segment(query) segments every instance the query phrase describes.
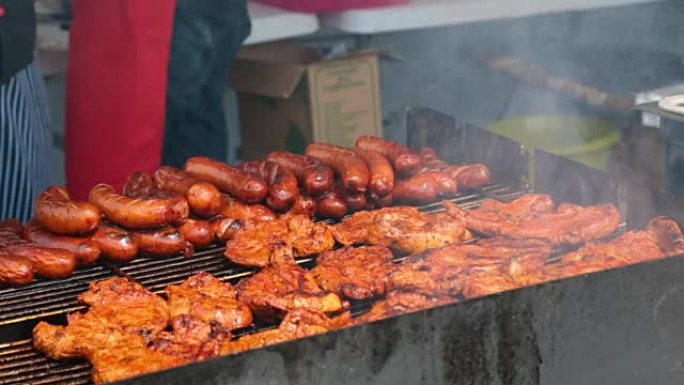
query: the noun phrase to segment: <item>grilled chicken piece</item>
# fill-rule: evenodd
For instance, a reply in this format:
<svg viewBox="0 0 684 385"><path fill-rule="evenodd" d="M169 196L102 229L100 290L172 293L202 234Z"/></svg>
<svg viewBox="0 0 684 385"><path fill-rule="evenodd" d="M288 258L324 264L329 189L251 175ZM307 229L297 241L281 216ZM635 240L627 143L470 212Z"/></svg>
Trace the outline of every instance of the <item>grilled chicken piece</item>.
<svg viewBox="0 0 684 385"><path fill-rule="evenodd" d="M530 194L517 199L509 203L487 201L480 208L473 210L461 210L461 215L465 220L467 228L491 236L497 235L512 238L535 239L542 240L555 245L567 244L576 245L606 237L617 230L621 221L621 216L617 208L611 204L584 207L572 204L561 204L555 209L548 209L552 203L549 196ZM453 215L458 216L458 207L453 207Z"/></svg>
<svg viewBox="0 0 684 385"><path fill-rule="evenodd" d="M235 341L225 343L222 348L222 354L236 354L242 352L296 339L307 337L328 332L349 325L351 321L350 313L346 312L332 319L323 313L300 309L289 311L278 328L244 336Z"/></svg>
<svg viewBox="0 0 684 385"><path fill-rule="evenodd" d="M390 292L385 299L375 302L370 311L354 319L354 324L359 325L384 319L403 314L457 302L454 298L446 296L428 296L416 293L398 292Z"/></svg>
<svg viewBox="0 0 684 385"><path fill-rule="evenodd" d="M189 362L201 360L214 357L220 355L221 346L227 341L230 341L231 335L230 330L220 325L203 322L188 315L182 315L172 319L172 332L163 332L150 343L150 349L171 356L180 358Z"/></svg>
<svg viewBox="0 0 684 385"><path fill-rule="evenodd" d="M217 278L206 272L201 272L192 276L180 285L171 285L166 288L166 292L172 321L180 317L188 316L201 322L217 326L229 331L249 326L252 322L252 315L248 306L237 300L237 292L230 283L224 283Z"/></svg>
<svg viewBox="0 0 684 385"><path fill-rule="evenodd" d="M347 247L333 251L327 252L318 257L316 266L310 271L318 284L324 289L338 294L343 297L351 299L368 299L385 294L388 277L394 266L392 262L393 256L388 248L380 246L370 246L359 248Z"/></svg>
<svg viewBox="0 0 684 385"><path fill-rule="evenodd" d="M288 245L278 245L272 255L271 264L251 277L242 280L237 284L238 298L249 306L255 315L261 316L267 319L280 318L288 311L296 309L303 309L325 313L334 313L346 308L348 304L342 301L337 294L324 290L318 285L310 272L297 265L292 254L292 248Z"/></svg>
<svg viewBox="0 0 684 385"><path fill-rule="evenodd" d="M111 346L107 349L102 349L95 352L89 359L93 366L92 377L94 383L98 384L118 381L141 375L182 365L189 363L188 360L178 356L167 354L149 348L145 346L133 345L126 344L126 341L121 340Z"/></svg>
<svg viewBox="0 0 684 385"><path fill-rule="evenodd" d="M430 214L425 214L413 207L405 206L391 207L369 212L361 212L353 215L334 227L333 233L338 241L344 245L367 243L389 247L400 253L414 253L455 243L471 238L471 234L466 230L461 210L454 204L450 202L444 202L447 211Z"/></svg>
<svg viewBox="0 0 684 385"><path fill-rule="evenodd" d="M306 215L292 215L290 216L283 216L276 220L268 222L260 222L236 232L235 236L226 245L225 256L231 261L242 265L263 267L268 265L270 256L278 244L286 243L293 246L297 256L306 256L333 249L335 241L328 225L321 223L314 223Z"/></svg>

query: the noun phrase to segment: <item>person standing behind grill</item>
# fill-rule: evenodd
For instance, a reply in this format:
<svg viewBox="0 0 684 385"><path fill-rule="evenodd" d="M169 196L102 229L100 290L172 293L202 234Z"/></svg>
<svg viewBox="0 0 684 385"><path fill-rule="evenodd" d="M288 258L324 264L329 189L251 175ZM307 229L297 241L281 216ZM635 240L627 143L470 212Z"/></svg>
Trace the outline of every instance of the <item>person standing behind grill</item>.
<svg viewBox="0 0 684 385"><path fill-rule="evenodd" d="M34 49L36 37L36 17L32 0L3 0L0 4L0 220L15 218L25 221L31 217L34 199L48 186L51 180L51 138L45 91L42 75L34 58Z"/></svg>
<svg viewBox="0 0 684 385"><path fill-rule="evenodd" d="M245 0L177 0L174 20L168 79L168 87L162 163L181 168L188 157L202 155L226 161L228 136L223 107L223 98L228 76L228 67L252 29Z"/></svg>

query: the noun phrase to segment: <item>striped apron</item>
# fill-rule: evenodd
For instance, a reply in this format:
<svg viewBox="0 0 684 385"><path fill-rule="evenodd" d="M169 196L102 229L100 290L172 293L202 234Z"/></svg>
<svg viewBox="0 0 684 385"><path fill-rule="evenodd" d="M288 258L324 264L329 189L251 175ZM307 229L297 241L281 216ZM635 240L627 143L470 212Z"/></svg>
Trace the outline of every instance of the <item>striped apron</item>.
<svg viewBox="0 0 684 385"><path fill-rule="evenodd" d="M0 220L15 218L26 222L32 215L34 199L51 183L52 156L51 136L44 84L40 70L35 62L18 72L11 80L0 87Z"/></svg>

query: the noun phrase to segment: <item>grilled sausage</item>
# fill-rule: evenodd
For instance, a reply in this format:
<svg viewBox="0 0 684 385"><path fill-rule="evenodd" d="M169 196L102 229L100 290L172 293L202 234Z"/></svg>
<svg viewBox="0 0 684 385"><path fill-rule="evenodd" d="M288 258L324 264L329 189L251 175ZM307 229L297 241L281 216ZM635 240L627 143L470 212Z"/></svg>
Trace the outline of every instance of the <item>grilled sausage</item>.
<svg viewBox="0 0 684 385"><path fill-rule="evenodd" d="M369 210L387 207L391 205L393 201L393 197L392 192L384 197L380 198L372 194L368 194L368 202L365 208Z"/></svg>
<svg viewBox="0 0 684 385"><path fill-rule="evenodd" d="M77 264L77 258L73 253L67 250L43 247L36 245L25 240L21 236L23 229L20 223L15 220L9 220L0 223L0 253L14 255L26 258L32 265L35 273L44 277L51 278L65 278L70 276L73 272Z"/></svg>
<svg viewBox="0 0 684 385"><path fill-rule="evenodd" d="M178 200L183 198L176 197L169 199L136 199L127 197L116 193L113 187L105 184L97 184L91 191L89 195L90 202L97 206L104 215L112 222L123 227L133 229L146 229L158 227L169 224L175 217L174 206Z"/></svg>
<svg viewBox="0 0 684 385"><path fill-rule="evenodd" d="M341 218L348 212L349 208L344 198L342 190L339 186L333 186L332 189L321 196L316 201L316 216L323 218Z"/></svg>
<svg viewBox="0 0 684 385"><path fill-rule="evenodd" d="M311 157L283 151L278 151L269 153L267 160L275 163L289 170L295 174L298 180L300 185L308 195L316 197L328 191L332 186L335 181L333 170L330 167Z"/></svg>
<svg viewBox="0 0 684 385"><path fill-rule="evenodd" d="M331 167L339 177L343 187L350 191L365 192L369 181L369 171L365 161L351 150L328 144L309 144L306 149L306 154L317 159Z"/></svg>
<svg viewBox="0 0 684 385"><path fill-rule="evenodd" d="M360 148L356 148L352 150L363 159L367 164L369 171L369 180L368 189L375 195L379 197L383 197L389 194L393 189L395 181L395 177L393 167L387 158L379 152L371 150L365 150Z"/></svg>
<svg viewBox="0 0 684 385"><path fill-rule="evenodd" d="M149 173L142 171L134 171L127 179L123 188L123 195L135 199L145 199L151 197L154 192L155 188L154 182Z"/></svg>
<svg viewBox="0 0 684 385"><path fill-rule="evenodd" d="M401 180L396 184L392 194L395 201L406 203L428 203L435 200L439 191L438 184L432 174L428 172L423 172L416 174L407 180Z"/></svg>
<svg viewBox="0 0 684 385"><path fill-rule="evenodd" d="M221 207L221 195L218 189L213 185L207 182L204 182L185 171L180 170L167 166L161 166L154 174L154 182L156 187L161 190L170 192L185 196L193 213L202 217L210 217L217 214Z"/></svg>
<svg viewBox="0 0 684 385"><path fill-rule="evenodd" d="M362 193L355 192L351 192L347 191L343 195L345 202L348 206L348 210L354 212L363 209L367 205L367 201L366 194Z"/></svg>
<svg viewBox="0 0 684 385"><path fill-rule="evenodd" d="M287 213L287 214L292 215L305 215L310 218L313 217L316 211L316 203L314 199L308 196L300 195Z"/></svg>
<svg viewBox="0 0 684 385"><path fill-rule="evenodd" d="M248 220L228 218L218 216L211 219L210 222L214 236L215 240L220 243L225 244L228 240L232 239L237 231L245 227L249 222Z"/></svg>
<svg viewBox="0 0 684 385"><path fill-rule="evenodd" d="M295 202L299 196L299 190L297 178L293 172L273 162L267 161L251 161L240 164L237 168L241 170L261 178L269 185L269 189L266 200L267 206L277 212L283 212L288 210Z"/></svg>
<svg viewBox="0 0 684 385"><path fill-rule="evenodd" d="M441 171L450 166L450 165L440 158L436 152L436 151L431 148L426 147L421 149L419 153L420 154L422 166L425 171Z"/></svg>
<svg viewBox="0 0 684 385"><path fill-rule="evenodd" d="M88 237L80 237L55 234L44 228L33 219L23 228L23 235L26 240L37 245L47 247L67 250L74 253L80 265L88 265L97 261L100 257L101 251L97 244Z"/></svg>
<svg viewBox="0 0 684 385"><path fill-rule="evenodd" d="M138 246L133 236L129 233L117 227L108 224L102 223L91 238L101 250L103 256L109 260L115 262L127 262L135 258L138 253Z"/></svg>
<svg viewBox="0 0 684 385"><path fill-rule="evenodd" d="M170 226L166 226L159 229L149 230L140 230L132 233L137 243L140 254L158 258L169 257L182 253L187 257L190 257L194 251L193 245L185 240L178 230Z"/></svg>
<svg viewBox="0 0 684 385"><path fill-rule="evenodd" d="M445 172L435 171L431 171L427 172L423 172L415 175L423 174L423 177L432 177L434 181L437 192L438 197L448 197L454 195L458 189L458 185L455 179L451 177L452 176Z"/></svg>
<svg viewBox="0 0 684 385"><path fill-rule="evenodd" d="M409 174L418 170L421 166L421 159L419 155L413 153L408 147L396 142L379 137L369 136L360 136L356 142L356 146L361 149L377 151L385 156L392 164L398 173Z"/></svg>
<svg viewBox="0 0 684 385"><path fill-rule="evenodd" d="M33 266L29 260L21 256L0 254L0 285L25 285L31 283L34 278Z"/></svg>
<svg viewBox="0 0 684 385"><path fill-rule="evenodd" d="M223 205L220 211L220 215L227 218L262 221L266 221L275 220L278 216L265 206L260 204L247 204L226 195L222 195L222 199Z"/></svg>
<svg viewBox="0 0 684 385"><path fill-rule="evenodd" d="M220 190L248 203L255 203L263 200L268 192L268 186L263 179L237 169L225 163L205 157L191 157L187 161L184 169L199 178L214 184Z"/></svg>
<svg viewBox="0 0 684 385"><path fill-rule="evenodd" d="M182 194L178 194L171 192L157 189L152 178L147 172L137 171L131 174L124 185L123 191L123 195L130 198L139 199L165 199L169 201L171 209L171 216L170 223L177 225L183 224L187 219L189 215L189 206Z"/></svg>
<svg viewBox="0 0 684 385"><path fill-rule="evenodd" d="M466 165L457 165L451 166L444 170L446 172L455 180L460 190L481 188L491 183L491 171L485 164L468 164Z"/></svg>
<svg viewBox="0 0 684 385"><path fill-rule="evenodd" d="M214 235L212 227L208 221L205 220L189 219L177 229L185 240L197 247L206 247L210 245L214 242Z"/></svg>
<svg viewBox="0 0 684 385"><path fill-rule="evenodd" d="M35 217L44 227L53 232L59 234L80 234L94 231L98 226L101 218L101 214L97 207L87 202L78 202L71 200L67 191L59 186L51 186L38 197L35 203Z"/></svg>

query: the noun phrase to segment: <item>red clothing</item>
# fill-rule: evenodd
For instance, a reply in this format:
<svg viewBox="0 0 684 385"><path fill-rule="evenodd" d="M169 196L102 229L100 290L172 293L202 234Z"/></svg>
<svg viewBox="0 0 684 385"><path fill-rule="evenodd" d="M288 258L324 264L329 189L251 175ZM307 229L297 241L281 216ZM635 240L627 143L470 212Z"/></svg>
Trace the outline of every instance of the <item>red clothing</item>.
<svg viewBox="0 0 684 385"><path fill-rule="evenodd" d="M175 5L175 0L73 0L73 23L71 29L66 114L66 158L67 188L76 199L85 199L91 187L100 182L109 183L120 189L129 173L137 170L154 171L160 164L164 126L168 65Z"/></svg>

